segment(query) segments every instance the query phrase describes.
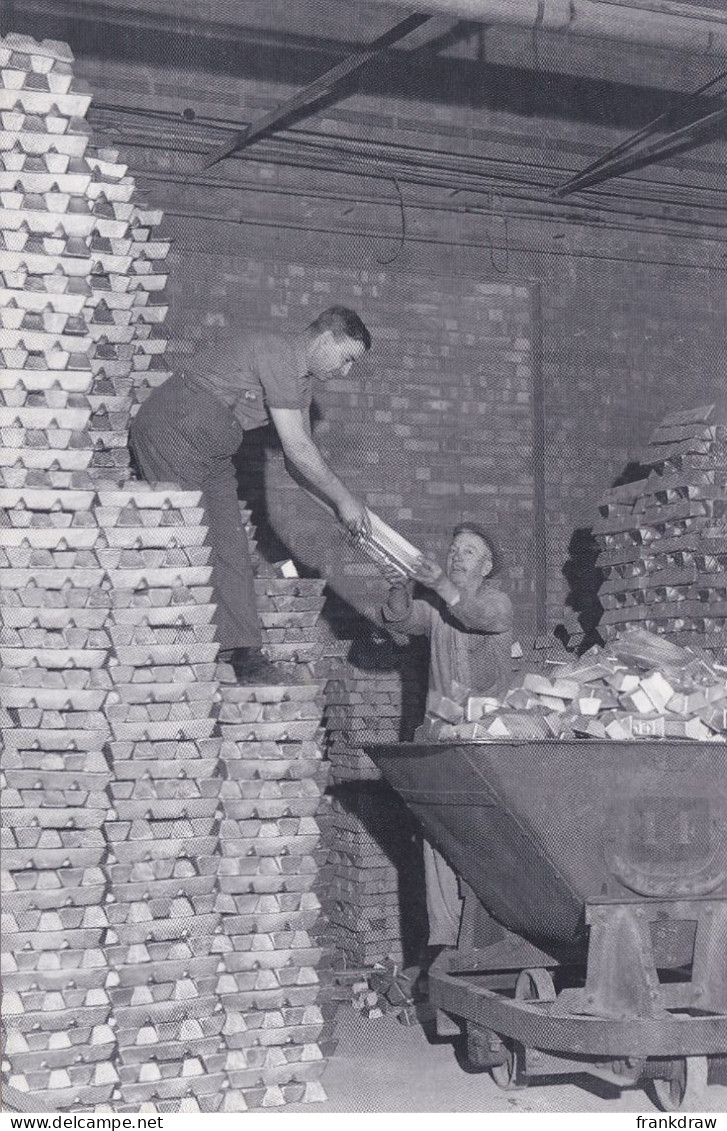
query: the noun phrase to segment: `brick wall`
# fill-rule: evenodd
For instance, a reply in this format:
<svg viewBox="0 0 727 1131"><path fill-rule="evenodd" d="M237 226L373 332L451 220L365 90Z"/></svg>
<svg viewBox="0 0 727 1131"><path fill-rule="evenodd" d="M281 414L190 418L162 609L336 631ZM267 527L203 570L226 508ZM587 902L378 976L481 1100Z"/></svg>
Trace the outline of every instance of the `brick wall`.
<svg viewBox="0 0 727 1131"><path fill-rule="evenodd" d="M524 626L532 620L532 513L533 503L529 289L525 284L479 282L469 279L249 259L243 256L220 271L216 256L196 256L193 282L180 247L169 296L181 352L206 327L210 334L221 321L300 329L325 306L338 301L360 310L375 338L371 352L346 378L317 383L314 433L323 451L354 492L415 543L442 551L452 524L463 518L480 518L494 526L512 553L512 584ZM280 541L274 552L292 554L305 569L324 573L341 599L373 614L382 592L377 569L346 543L332 520L306 499L285 474L279 450L266 446L273 437L251 437L239 460L241 492L260 507L265 486L270 525ZM248 489L251 463L254 490Z"/></svg>
<svg viewBox="0 0 727 1131"><path fill-rule="evenodd" d="M586 532L595 519L599 493L623 474L635 453L642 449L665 413L723 398L725 356L721 329L727 310L723 273L638 263L638 240L632 241L633 263L624 265L571 263L569 276L543 288L544 378L547 434L546 459L548 586L548 621L556 623L569 587L564 572L571 577L574 566L572 549L580 546L589 558L593 548Z"/></svg>
<svg viewBox="0 0 727 1131"><path fill-rule="evenodd" d="M339 266L355 257L349 239L321 239L304 251L300 233L294 239L297 261L285 261L273 229L255 233L256 259L244 254L249 241L239 236L240 254L195 251L194 277L188 268L189 229L176 240L170 286L172 347L183 355L194 338L226 320L298 328L331 301L347 302L360 310L374 333L374 349L347 377L318 387L316 439L352 488L366 495L368 503L412 540L441 551L453 521L478 516L496 528L510 556L511 586L525 648L537 637L536 549L533 393L537 382L543 400L546 594L540 593L548 632L560 621L569 590L573 548L585 543L577 533L591 524L601 492L619 475L665 412L718 396L723 379L720 328L727 313L722 273L638 261L639 239L617 237L622 260L562 258L530 250L513 253L507 274L496 278L487 257L409 250L405 267L377 267L370 248L361 255L366 267ZM307 570L323 572L341 599L330 614L345 614L345 605L371 610L383 594L375 568L353 554L333 524L287 480L279 454L258 435L251 441L256 489L250 495L260 510L264 482L270 521L280 541L268 545L279 558L292 552ZM540 317L534 323L532 296L540 292ZM533 364L538 340L542 341L542 365ZM273 254L263 255L266 235Z"/></svg>
<svg viewBox="0 0 727 1131"><path fill-rule="evenodd" d="M371 178L376 161L342 161L318 170L301 166L289 136L291 163L265 159L265 141L247 159L226 163L200 186L179 179L220 136L185 128L181 111L190 106L201 117L248 121L306 80L247 50L234 74L228 52L187 41L154 67L144 37L115 33L112 49L77 26L77 71L89 80L101 105L159 109L178 116L179 125L151 126L141 118L100 115L94 127L112 126L134 172L163 209L172 243L170 295L171 356L180 362L195 339L227 320L292 329L334 300L359 308L375 334L375 349L348 379L319 391L317 438L354 489L366 490L370 504L410 536L440 549L453 520L474 513L496 524L511 554L513 591L524 645L559 621L573 571L570 550L574 533L588 527L603 488L622 472L630 452L667 411L716 395L723 381L724 246L689 201L706 200L719 175L702 150L680 167L657 166L647 175L663 196L676 193L686 206L651 220L590 216L579 201L573 208L500 206L491 197L404 186L405 240L397 194L390 180ZM394 85L376 98L376 79L304 121L303 130L332 136L452 152L532 168L533 183L547 184L556 165L571 169L583 165L641 122L632 101L609 88L607 116L584 104L569 119L554 93L523 94L521 108L510 86L485 112L480 96L453 98L443 78L434 96L409 75L407 91ZM286 480L277 455L256 435L251 496L258 504L266 483L270 524L279 540L268 537L269 553L282 557L294 548L303 565L329 575L339 603L329 602L329 618L345 619L347 606L371 609L382 593L371 566L354 558L337 531ZM541 404L545 456L540 468L533 463L534 405ZM636 184L631 196L648 199L648 187ZM538 562L547 582L537 592Z"/></svg>

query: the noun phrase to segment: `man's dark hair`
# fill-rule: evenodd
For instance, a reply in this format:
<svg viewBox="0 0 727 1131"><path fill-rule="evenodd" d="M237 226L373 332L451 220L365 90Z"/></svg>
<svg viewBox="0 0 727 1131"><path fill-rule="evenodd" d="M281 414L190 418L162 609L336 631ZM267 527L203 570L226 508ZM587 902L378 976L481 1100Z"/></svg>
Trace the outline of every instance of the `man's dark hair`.
<svg viewBox="0 0 727 1131"><path fill-rule="evenodd" d="M504 565L503 557L499 547L491 531L484 526L474 521L464 521L457 525L452 532L452 540L462 533L468 532L474 534L482 540L490 551L492 559L492 568L488 577L493 578L502 572Z"/></svg>
<svg viewBox="0 0 727 1131"><path fill-rule="evenodd" d="M362 342L367 352L371 346L371 334L357 313L351 309L341 306L333 306L323 311L307 328L318 335L330 330L337 340L347 337L353 340Z"/></svg>

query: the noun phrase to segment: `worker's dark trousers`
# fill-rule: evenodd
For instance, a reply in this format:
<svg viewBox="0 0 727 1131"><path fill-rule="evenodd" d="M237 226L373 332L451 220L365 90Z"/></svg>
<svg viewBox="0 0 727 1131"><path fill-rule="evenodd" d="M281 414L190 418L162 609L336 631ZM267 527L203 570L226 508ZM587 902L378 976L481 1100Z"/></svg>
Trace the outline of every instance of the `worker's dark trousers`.
<svg viewBox="0 0 727 1131"><path fill-rule="evenodd" d="M212 549L213 584L217 609L216 617L217 633L222 650L240 647L261 647L261 634L256 609L253 571L238 502L237 483L233 459L243 439L243 431L230 409L209 392L179 373L156 389L141 407L130 427L130 447L144 478L151 483L172 482L185 489L202 490L208 532L207 540Z"/></svg>

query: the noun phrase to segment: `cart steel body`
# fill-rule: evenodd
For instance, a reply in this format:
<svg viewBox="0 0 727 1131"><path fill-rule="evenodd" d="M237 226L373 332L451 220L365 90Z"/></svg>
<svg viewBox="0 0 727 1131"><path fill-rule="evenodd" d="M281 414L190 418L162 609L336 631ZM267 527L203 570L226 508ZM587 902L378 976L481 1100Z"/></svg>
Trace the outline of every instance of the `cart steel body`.
<svg viewBox="0 0 727 1131"><path fill-rule="evenodd" d="M680 741L583 741L373 745L367 751L422 824L425 834L462 878L465 901L458 947L439 956L430 970L430 999L444 1017L454 1018L462 1026L469 1064L489 1071L502 1087L515 1088L534 1076L589 1073L622 1088L650 1081L657 1102L664 1110L699 1109L710 1070L719 1072L727 1051L727 745Z"/></svg>

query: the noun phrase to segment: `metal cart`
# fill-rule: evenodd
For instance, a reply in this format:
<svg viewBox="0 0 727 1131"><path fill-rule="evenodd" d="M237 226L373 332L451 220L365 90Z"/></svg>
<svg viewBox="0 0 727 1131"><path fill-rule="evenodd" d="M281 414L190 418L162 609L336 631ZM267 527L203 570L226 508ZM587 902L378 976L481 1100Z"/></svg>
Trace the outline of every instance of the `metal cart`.
<svg viewBox="0 0 727 1131"><path fill-rule="evenodd" d="M431 1004L461 1025L469 1066L489 1070L500 1087L519 1088L533 1077L589 1073L621 1089L649 1082L656 1103L664 1110L700 1110L710 1071L719 1077L727 1054L727 745L686 741L580 741L369 746L366 751L422 823L425 834L461 877L465 899L458 946L439 955L429 973Z"/></svg>

